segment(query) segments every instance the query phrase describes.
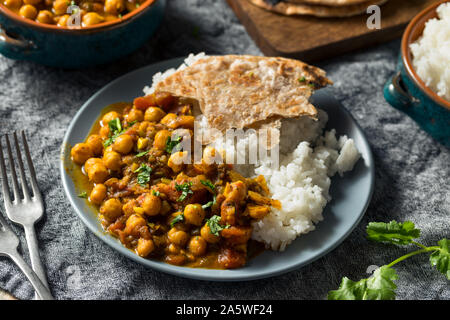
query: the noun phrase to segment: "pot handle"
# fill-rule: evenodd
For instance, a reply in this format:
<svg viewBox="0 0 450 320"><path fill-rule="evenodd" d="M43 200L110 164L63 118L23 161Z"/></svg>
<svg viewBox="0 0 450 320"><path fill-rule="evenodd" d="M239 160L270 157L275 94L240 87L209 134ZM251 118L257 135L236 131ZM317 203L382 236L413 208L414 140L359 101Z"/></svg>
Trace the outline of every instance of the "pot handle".
<svg viewBox="0 0 450 320"><path fill-rule="evenodd" d="M16 37L12 36L4 29L2 25L0 25L0 52L6 56L10 58L17 59L22 59L26 57L31 52L37 49L36 45L32 41L24 39L20 37Z"/></svg>
<svg viewBox="0 0 450 320"><path fill-rule="evenodd" d="M411 105L416 99L405 90L404 87L403 82L401 78L401 73L399 70L386 84L384 90L384 95L386 100L393 106L398 109L403 109Z"/></svg>

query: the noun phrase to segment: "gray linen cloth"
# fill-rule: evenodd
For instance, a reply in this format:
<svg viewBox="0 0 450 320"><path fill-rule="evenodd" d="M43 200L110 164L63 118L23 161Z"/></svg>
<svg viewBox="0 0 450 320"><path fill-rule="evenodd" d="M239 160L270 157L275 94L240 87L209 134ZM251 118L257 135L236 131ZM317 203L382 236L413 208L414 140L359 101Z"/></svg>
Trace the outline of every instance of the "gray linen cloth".
<svg viewBox="0 0 450 320"><path fill-rule="evenodd" d="M42 258L47 270L52 291L57 299L324 299L328 291L337 288L343 275L355 280L367 277L366 270L369 265L382 265L405 253L408 249L369 243L364 236L365 227L369 221L412 220L423 230L422 241L431 245L443 237L450 237L450 183L450 151L434 141L409 118L388 105L383 98L382 88L387 78L394 72L399 48L399 41L393 42L336 58L319 64L335 82L332 92L353 115L365 131L373 150L376 167L376 184L373 199L362 222L339 247L324 257L299 270L278 277L250 282L222 283L188 280L148 269L124 257L96 238L77 217L64 194L58 169L60 146L67 127L80 106L100 88L120 75L154 62L202 51L212 54L261 54L225 1L207 0L171 0L168 5L165 20L158 32L144 47L131 55L107 66L71 71L49 68L32 63L15 61L0 57L0 122L1 134L18 129L27 129L40 187L46 203L46 216L37 227ZM398 299L450 299L449 282L430 266L426 256L417 256L397 267L400 278L398 282ZM14 264L6 258L0 258L0 287L23 299L32 299L33 288ZM15 226L15 230L21 237L22 248L26 248L22 229Z"/></svg>

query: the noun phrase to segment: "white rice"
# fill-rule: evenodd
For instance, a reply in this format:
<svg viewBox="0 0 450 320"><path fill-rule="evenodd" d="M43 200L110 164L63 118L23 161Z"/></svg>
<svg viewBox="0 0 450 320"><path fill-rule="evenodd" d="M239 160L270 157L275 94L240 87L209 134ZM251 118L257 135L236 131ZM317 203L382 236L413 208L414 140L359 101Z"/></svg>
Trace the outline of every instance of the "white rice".
<svg viewBox="0 0 450 320"><path fill-rule="evenodd" d="M360 155L352 139L348 139L345 135L337 138L335 129L322 133L329 116L323 110L319 110L319 122L303 116L298 119L284 119L282 122L280 144L280 165L274 169L263 159L255 165L235 165L235 169L247 176L264 175L266 179L273 198L281 201L282 206L281 210L273 209L271 213L263 219L253 223L254 228L252 238L262 242L268 247L274 250L282 250L300 235L305 234L315 229L315 224L323 220L322 212L327 203L331 200L329 190L331 182L330 178L338 172L341 176L344 172L352 170ZM214 144L218 148L224 148L227 153L236 152L247 152L252 140L252 136L247 136L235 144L245 148L236 148L234 144L230 144L225 141L220 144ZM159 73L154 76L152 86L143 89L146 94L153 93L155 84L176 72L174 68L163 73ZM202 53L195 56L191 54L179 68L183 68L206 56ZM202 120L201 115L198 120Z"/></svg>
<svg viewBox="0 0 450 320"><path fill-rule="evenodd" d="M427 22L422 37L409 46L413 55L413 64L417 73L429 88L446 100L450 101L450 3L444 3L437 8L438 18L432 19Z"/></svg>

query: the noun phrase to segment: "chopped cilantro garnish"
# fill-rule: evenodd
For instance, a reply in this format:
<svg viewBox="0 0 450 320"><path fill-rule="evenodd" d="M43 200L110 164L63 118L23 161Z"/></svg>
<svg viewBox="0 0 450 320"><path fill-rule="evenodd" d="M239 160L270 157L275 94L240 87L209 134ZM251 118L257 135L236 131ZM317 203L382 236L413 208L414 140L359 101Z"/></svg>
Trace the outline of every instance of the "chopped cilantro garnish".
<svg viewBox="0 0 450 320"><path fill-rule="evenodd" d="M175 189L178 191L182 191L182 193L178 199L176 200L179 202L184 201L189 194L193 194L193 191L190 189L192 185L191 181L180 185L176 183L175 184Z"/></svg>
<svg viewBox="0 0 450 320"><path fill-rule="evenodd" d="M136 5L136 8L138 8L140 7L140 3L136 3L135 7Z"/></svg>
<svg viewBox="0 0 450 320"><path fill-rule="evenodd" d="M182 214L177 215L171 222L170 224L172 228L173 227L174 227L175 224L180 222L184 221L184 214L180 213Z"/></svg>
<svg viewBox="0 0 450 320"><path fill-rule="evenodd" d="M138 158L146 155L146 153L147 155L149 151L144 151L139 153L134 157L138 157Z"/></svg>
<svg viewBox="0 0 450 320"><path fill-rule="evenodd" d="M155 197L159 197L160 196L160 192L158 191L152 190L152 195L157 196Z"/></svg>
<svg viewBox="0 0 450 320"><path fill-rule="evenodd" d="M210 201L201 207L204 209L206 209L212 206L216 203L216 197L215 194L212 201Z"/></svg>
<svg viewBox="0 0 450 320"><path fill-rule="evenodd" d="M224 226L219 223L222 217L215 215L209 219L205 220L207 221L206 223L210 229L211 234L218 236L219 236L219 232L225 229L230 228L230 225L228 225Z"/></svg>
<svg viewBox="0 0 450 320"><path fill-rule="evenodd" d="M297 80L301 83L302 83L306 81L306 79L304 76L302 77Z"/></svg>
<svg viewBox="0 0 450 320"><path fill-rule="evenodd" d="M114 143L115 139L122 133L123 129L119 118L112 119L114 120L109 121L108 125L110 129L110 133L109 138L105 140L103 144L105 148L109 146L113 143Z"/></svg>
<svg viewBox="0 0 450 320"><path fill-rule="evenodd" d="M122 19L123 15L122 17L122 14L120 14L118 15L119 19Z"/></svg>
<svg viewBox="0 0 450 320"><path fill-rule="evenodd" d="M179 146L178 146L182 139L181 135L172 140L171 137L168 137L166 141L165 151L169 153L172 153L173 151L177 151L179 150Z"/></svg>
<svg viewBox="0 0 450 320"><path fill-rule="evenodd" d="M83 191L85 192L80 193L78 196L78 197L83 198L87 198L87 192Z"/></svg>
<svg viewBox="0 0 450 320"><path fill-rule="evenodd" d="M150 180L150 175L152 171L152 168L145 164L141 164L141 166L133 172L136 173L138 173L137 180L138 184L142 186L146 186L146 185Z"/></svg>
<svg viewBox="0 0 450 320"><path fill-rule="evenodd" d="M215 187L212 183L211 181L207 180L201 180L200 182L207 187L209 187L213 192L215 191Z"/></svg>

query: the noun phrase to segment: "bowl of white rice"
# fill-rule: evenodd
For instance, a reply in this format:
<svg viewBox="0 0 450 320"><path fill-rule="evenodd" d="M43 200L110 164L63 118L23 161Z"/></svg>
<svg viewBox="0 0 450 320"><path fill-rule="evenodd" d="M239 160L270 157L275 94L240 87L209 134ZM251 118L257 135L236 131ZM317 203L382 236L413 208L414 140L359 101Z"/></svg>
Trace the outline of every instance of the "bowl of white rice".
<svg viewBox="0 0 450 320"><path fill-rule="evenodd" d="M410 23L406 29L402 39L401 52L397 73L388 81L384 89L385 98L391 105L409 115L426 131L434 138L450 148L450 0L438 2L427 8L417 15Z"/></svg>

